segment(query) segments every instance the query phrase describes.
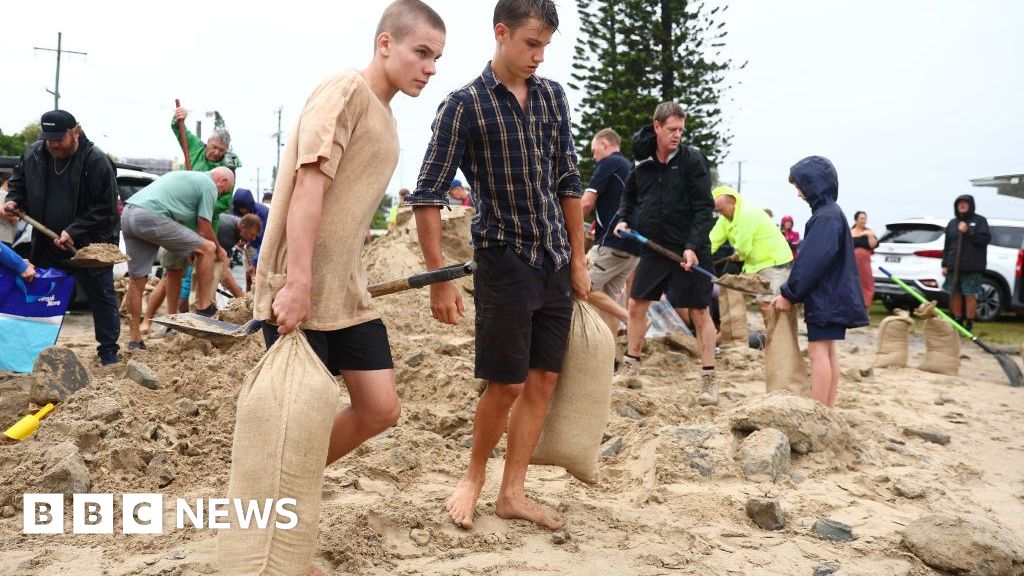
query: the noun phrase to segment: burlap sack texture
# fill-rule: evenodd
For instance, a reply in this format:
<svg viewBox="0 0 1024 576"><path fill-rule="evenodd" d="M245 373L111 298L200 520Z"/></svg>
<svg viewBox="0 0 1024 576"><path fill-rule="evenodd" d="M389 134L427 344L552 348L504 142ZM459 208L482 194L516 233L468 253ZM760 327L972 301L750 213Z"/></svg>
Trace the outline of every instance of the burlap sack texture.
<svg viewBox="0 0 1024 576"><path fill-rule="evenodd" d="M740 292L720 287L719 297L720 327L720 338L721 346L738 346L747 347L749 342L749 333L747 323L747 317L746 302L744 294Z"/></svg>
<svg viewBox="0 0 1024 576"><path fill-rule="evenodd" d="M924 334L926 348L925 357L918 369L930 372L948 375L957 375L960 367L960 339L955 329L944 319L938 316L935 312L937 302L933 301L926 304L921 304L915 312L916 316L925 319Z"/></svg>
<svg viewBox="0 0 1024 576"><path fill-rule="evenodd" d="M882 320L878 330L878 344L874 366L879 368L888 367L906 367L908 357L908 338L909 332L913 325L913 321L906 310L896 309L894 314Z"/></svg>
<svg viewBox="0 0 1024 576"><path fill-rule="evenodd" d="M331 428L339 397L336 380L317 357L299 329L279 339L247 376L238 396L228 497L261 503L268 499L294 498L298 524L289 530L276 527L274 514L264 530L251 525L246 529L241 528L233 507L230 515L231 529L221 531L217 537L219 574L230 575L307 576L316 544L321 500L321 487Z"/></svg>
<svg viewBox="0 0 1024 576"><path fill-rule="evenodd" d="M530 463L560 466L583 482L592 483L597 481L601 442L609 416L615 352L615 342L596 309L589 304L576 300L574 309L566 354L542 433Z"/></svg>
<svg viewBox="0 0 1024 576"><path fill-rule="evenodd" d="M765 366L766 389L768 393L779 390L785 390L801 396L811 397L811 389L804 360L801 354L797 338L797 323L798 307L793 307L784 312L771 308L764 312L766 329Z"/></svg>

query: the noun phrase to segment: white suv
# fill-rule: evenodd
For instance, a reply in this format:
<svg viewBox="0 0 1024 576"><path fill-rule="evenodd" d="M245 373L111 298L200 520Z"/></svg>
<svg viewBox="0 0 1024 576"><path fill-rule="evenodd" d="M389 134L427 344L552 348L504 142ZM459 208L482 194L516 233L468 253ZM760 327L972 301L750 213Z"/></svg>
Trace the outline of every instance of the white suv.
<svg viewBox="0 0 1024 576"><path fill-rule="evenodd" d="M944 231L948 221L930 218L904 220L888 224L886 233L881 237L872 257L872 264L876 285L876 295L890 311L898 307L906 308L914 305L914 300L878 269L882 266L894 275L920 291L926 298L939 301L941 306L948 306L948 295L940 291L944 280L941 270L941 262L944 245ZM1018 283L1019 263L1024 256L1024 220L988 219L992 239L987 250L987 263L981 295L978 300L977 320L990 321L996 319L1001 313L1012 309L1011 299Z"/></svg>

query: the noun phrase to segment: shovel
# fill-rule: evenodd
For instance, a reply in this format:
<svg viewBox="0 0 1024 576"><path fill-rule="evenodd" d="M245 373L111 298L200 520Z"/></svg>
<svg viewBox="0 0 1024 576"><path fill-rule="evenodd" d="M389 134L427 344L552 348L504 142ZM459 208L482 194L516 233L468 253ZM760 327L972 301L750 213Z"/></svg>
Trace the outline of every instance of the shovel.
<svg viewBox="0 0 1024 576"><path fill-rule="evenodd" d="M121 254L122 258L115 262L79 256L77 249L70 245L64 244L61 245L72 254L72 258L66 261L70 265L82 268L98 268L110 266L119 262L123 262L128 260L127 256ZM60 238L56 233L20 210L15 210L14 214L23 220L32 225L34 229L39 231L50 238L58 241Z"/></svg>
<svg viewBox="0 0 1024 576"><path fill-rule="evenodd" d="M20 441L25 439L32 435L38 428L40 424L40 420L54 408L54 404L50 403L41 408L37 413L26 415L20 420L5 431L4 435L9 438Z"/></svg>
<svg viewBox="0 0 1024 576"><path fill-rule="evenodd" d="M241 325L215 319L192 313L183 313L155 318L152 321L189 335L201 337L220 337L243 338L261 329L265 322L261 320L253 319ZM472 274L476 268L476 262L471 261L450 266L400 279L372 285L367 288L373 298L406 290L421 288L431 284L458 279Z"/></svg>
<svg viewBox="0 0 1024 576"><path fill-rule="evenodd" d="M1016 387L1024 386L1024 374L1014 361L1005 355L979 339L937 307L934 312L948 322L964 336L995 357L1009 380L1011 386ZM928 304L928 300L916 290L908 285L885 269L880 267L879 270L909 294L922 303Z"/></svg>
<svg viewBox="0 0 1024 576"><path fill-rule="evenodd" d="M676 262L680 263L684 262L682 256L660 245L641 234L635 231L627 229L620 232L622 237L634 240L662 255ZM691 269L707 277L717 284L728 289L756 296L771 296L770 292L753 290L745 286L736 284L727 280L723 280L717 277L711 272L695 264Z"/></svg>

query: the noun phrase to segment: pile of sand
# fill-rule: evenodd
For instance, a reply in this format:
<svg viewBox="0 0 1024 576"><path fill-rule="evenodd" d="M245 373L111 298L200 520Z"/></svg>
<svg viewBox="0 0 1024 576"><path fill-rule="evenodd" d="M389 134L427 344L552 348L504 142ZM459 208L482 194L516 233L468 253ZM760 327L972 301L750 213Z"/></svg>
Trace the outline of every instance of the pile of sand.
<svg viewBox="0 0 1024 576"><path fill-rule="evenodd" d="M472 280L461 279L466 316L458 326L444 326L432 319L426 288L374 299L389 329L403 411L399 424L326 470L317 562L328 574L770 574L810 574L830 561L841 567L840 574L903 575L931 573L902 543L901 530L919 517L934 512L977 513L1019 535L1024 529L1024 443L1021 392L1004 385L998 366L985 355L969 351L961 378L951 378L906 368L870 371L875 334L855 329L840 346L844 372L837 410L829 416L792 400L764 399L763 352L738 348L724 350L717 364L723 401L717 409L696 406L700 366L662 341L648 342L643 389L614 389L600 482L586 486L554 467L531 467L526 491L567 518L567 541L530 525L497 519L493 505L503 464L504 440L491 460L474 530L464 531L449 523L443 505L466 465L474 407L483 385L474 378ZM77 471L77 451L94 492L163 492L166 499L223 497L227 482L235 397L244 376L264 351L257 333L238 343L214 344L179 334L151 341L148 350L130 355L154 371L160 385L153 391L124 376L124 364L105 369L87 360L94 381L55 410L32 440L0 448L0 574L212 574L215 531L182 530L154 536L21 535L20 498L43 482L55 482L53 467L62 463ZM370 283L394 279L424 270L413 221L407 214L394 232L369 244L364 257ZM793 450L774 482L746 480L743 444L753 429L768 425L787 429ZM470 260L468 212L443 212L446 262ZM772 533L755 526L743 510L749 497L775 496L783 511L786 527ZM811 528L822 517L852 525L854 542L822 541ZM64 341L84 359L93 357L91 334ZM920 439L919 431L949 434L946 446ZM912 342L912 360L923 355L919 338Z"/></svg>

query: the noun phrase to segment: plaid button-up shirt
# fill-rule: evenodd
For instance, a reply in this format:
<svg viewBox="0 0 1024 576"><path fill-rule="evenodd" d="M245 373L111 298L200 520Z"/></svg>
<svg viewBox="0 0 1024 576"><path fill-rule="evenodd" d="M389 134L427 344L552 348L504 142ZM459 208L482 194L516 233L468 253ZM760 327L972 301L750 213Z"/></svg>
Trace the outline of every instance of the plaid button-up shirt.
<svg viewBox="0 0 1024 576"><path fill-rule="evenodd" d="M514 94L497 79L488 63L482 74L471 83L450 94L440 106L432 127L433 135L425 156L415 192L405 198L405 203L415 206L446 206L449 187L458 167L470 182L477 213L472 222L473 245L478 248L506 245L533 267L541 267L546 252L557 269L569 263L571 252L559 199L567 197L582 197L582 188L571 134L568 101L559 83L533 75L527 80L528 94L524 111Z"/></svg>

